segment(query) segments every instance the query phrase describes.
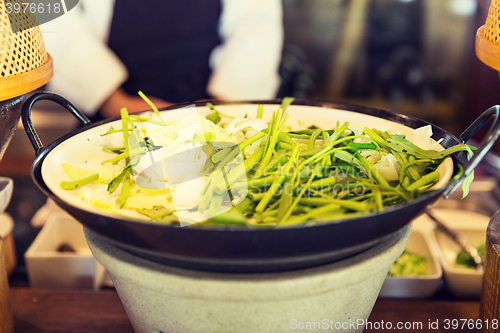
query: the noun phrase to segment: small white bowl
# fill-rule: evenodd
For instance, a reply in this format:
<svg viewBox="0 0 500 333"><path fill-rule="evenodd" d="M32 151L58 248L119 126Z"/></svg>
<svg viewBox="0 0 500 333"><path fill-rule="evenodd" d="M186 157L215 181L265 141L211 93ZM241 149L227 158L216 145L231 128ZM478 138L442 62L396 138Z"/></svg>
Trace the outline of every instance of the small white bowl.
<svg viewBox="0 0 500 333"><path fill-rule="evenodd" d="M456 257L460 251L460 247L446 235L436 228L432 234L439 249L438 253L444 273L445 284L450 293L457 298L464 299L480 299L483 272L472 268L467 268L456 263ZM476 247L486 242L486 229L491 217L474 212L464 210L450 209L433 209L433 211L438 218L449 227L463 233L472 243Z"/></svg>
<svg viewBox="0 0 500 333"><path fill-rule="evenodd" d="M436 247L433 244L427 228L422 228L418 223L414 223L412 233L405 250L417 255L424 256L427 260L427 274L422 276L387 276L385 280L380 293L380 297L405 298L430 298L435 294L439 287L443 274Z"/></svg>
<svg viewBox="0 0 500 333"><path fill-rule="evenodd" d="M33 242L25 253L25 260L30 286L37 288L89 289L98 290L105 274L105 269L94 259L86 241L81 224L74 219L64 214L53 214L47 221ZM67 244L76 252L61 252L56 250L63 244Z"/></svg>

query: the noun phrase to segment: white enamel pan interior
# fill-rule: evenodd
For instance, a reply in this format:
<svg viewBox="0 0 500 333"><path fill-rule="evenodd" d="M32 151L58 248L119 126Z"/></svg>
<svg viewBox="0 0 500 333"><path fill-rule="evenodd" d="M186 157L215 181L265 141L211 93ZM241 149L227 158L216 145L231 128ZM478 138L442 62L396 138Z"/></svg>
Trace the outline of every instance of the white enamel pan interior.
<svg viewBox="0 0 500 333"><path fill-rule="evenodd" d="M117 120L90 129L67 139L54 148L46 157L42 166L42 175L47 186L55 195L73 206L99 214L112 216L117 214L107 212L87 203L77 196L77 191L69 191L61 188L60 182L72 180L66 175L62 167L62 163L68 163L86 170L99 170L102 161L112 158L117 155L101 148L110 146L119 147L123 146L123 137L121 133L116 133L105 136L100 136L112 126L116 129L122 128L121 121ZM327 109L323 107L299 105L290 105L287 110L289 117L287 124L294 130L305 129L309 126L314 125L326 130L334 128L338 122L342 123L348 121L351 128L357 128L361 133L365 126L383 131L397 132L406 135L407 139L413 142L414 129L399 123L385 119L365 114L336 109ZM232 116L256 118L257 104L235 104L233 105L218 105L217 109L222 113ZM440 178L434 188L438 189L447 185L453 174L453 160L447 157L439 168ZM205 106L188 106L174 112L170 111L163 111L161 117L165 120L177 113L188 114L196 112L202 115L207 115L211 113L210 109ZM280 104L265 104L263 117L265 121L270 121L273 112L278 110ZM130 211L121 209L118 214L122 217L147 221L147 217ZM437 150L444 149L438 143Z"/></svg>

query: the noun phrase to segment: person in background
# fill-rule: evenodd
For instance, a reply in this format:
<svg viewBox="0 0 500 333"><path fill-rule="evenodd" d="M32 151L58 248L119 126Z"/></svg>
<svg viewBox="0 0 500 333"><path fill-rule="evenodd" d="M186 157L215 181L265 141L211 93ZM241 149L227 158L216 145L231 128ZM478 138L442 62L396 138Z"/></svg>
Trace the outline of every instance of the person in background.
<svg viewBox="0 0 500 333"><path fill-rule="evenodd" d="M64 15L41 26L42 33L47 51L53 57L54 75L47 88L65 97L91 118L97 114L105 118L118 116L121 108L125 107L131 112L145 110L149 106L136 94L141 89L159 108L172 104L207 99L236 100L267 99L276 97L280 82L278 73L283 42L282 4L280 0L149 0L145 1L127 0L80 0L78 6Z"/></svg>

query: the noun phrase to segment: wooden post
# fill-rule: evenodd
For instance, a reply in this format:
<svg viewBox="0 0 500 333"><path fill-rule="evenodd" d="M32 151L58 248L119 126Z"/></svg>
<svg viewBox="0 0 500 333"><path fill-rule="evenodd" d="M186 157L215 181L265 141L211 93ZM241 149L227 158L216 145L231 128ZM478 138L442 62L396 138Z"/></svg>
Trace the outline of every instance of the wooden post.
<svg viewBox="0 0 500 333"><path fill-rule="evenodd" d="M8 282L8 277L5 265L3 247L1 237L0 240L0 333L14 333L14 327L12 314L12 310L10 302L10 294Z"/></svg>
<svg viewBox="0 0 500 333"><path fill-rule="evenodd" d="M485 250L485 262L480 305L480 317L482 320L482 332L500 332L500 246L500 212L497 212L493 217L488 225L487 232Z"/></svg>

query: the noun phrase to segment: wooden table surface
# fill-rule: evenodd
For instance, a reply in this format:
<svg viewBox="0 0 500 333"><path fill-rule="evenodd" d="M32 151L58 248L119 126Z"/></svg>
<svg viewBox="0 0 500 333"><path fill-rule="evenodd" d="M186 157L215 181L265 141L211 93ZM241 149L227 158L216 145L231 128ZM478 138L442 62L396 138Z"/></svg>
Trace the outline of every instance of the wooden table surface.
<svg viewBox="0 0 500 333"><path fill-rule="evenodd" d="M68 332L75 333L132 333L133 329L117 294L113 289L96 292L90 291L64 290L52 290L11 287L11 300L16 333L64 333ZM378 299L371 314L369 321L373 323L391 323L395 326L398 322L405 323L411 323L414 329L400 330L393 328L392 331L417 332L477 332L478 330L459 329L455 330L445 329L445 319L477 319L479 315L479 301L424 300ZM428 329L429 322L435 322L439 321L438 329ZM366 329L365 332L381 332L386 331L374 326L370 329ZM423 323L420 327L413 323Z"/></svg>

